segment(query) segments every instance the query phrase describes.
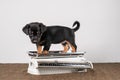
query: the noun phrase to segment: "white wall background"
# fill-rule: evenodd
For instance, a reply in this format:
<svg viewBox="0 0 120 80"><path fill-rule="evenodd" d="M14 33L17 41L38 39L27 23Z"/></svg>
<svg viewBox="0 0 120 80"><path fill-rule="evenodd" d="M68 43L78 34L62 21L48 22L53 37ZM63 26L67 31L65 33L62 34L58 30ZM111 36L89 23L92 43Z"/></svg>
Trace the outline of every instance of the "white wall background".
<svg viewBox="0 0 120 80"><path fill-rule="evenodd" d="M28 23L33 22L42 22L47 25L52 25L56 24L61 25L65 25L71 28L74 21L76 20L80 21L81 25L81 26L80 30L75 33L76 35L76 43L78 46L78 51L85 51L87 52L85 56L88 59L94 62L120 62L120 0L0 0L0 63L25 63L29 61L29 57L28 57L26 52L29 50L36 50L36 49L35 45L31 44L30 40L29 39L22 31L23 26ZM53 45L51 49L62 49L62 45Z"/></svg>

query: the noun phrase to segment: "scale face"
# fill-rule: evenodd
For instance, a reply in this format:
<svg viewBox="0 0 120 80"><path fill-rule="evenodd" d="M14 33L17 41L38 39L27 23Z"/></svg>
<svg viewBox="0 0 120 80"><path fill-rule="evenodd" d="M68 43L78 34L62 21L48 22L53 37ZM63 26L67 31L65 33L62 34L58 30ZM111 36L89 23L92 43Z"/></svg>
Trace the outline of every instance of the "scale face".
<svg viewBox="0 0 120 80"><path fill-rule="evenodd" d="M51 51L47 54L43 54L39 55L38 56L37 51L30 51L29 50L28 55L31 57L28 68L28 73L36 75L41 75L56 74L70 73L73 72L86 72L88 68L89 69L93 69L93 65L92 62L89 61L83 57L83 56L85 52L81 52L69 53L64 53L61 51Z"/></svg>

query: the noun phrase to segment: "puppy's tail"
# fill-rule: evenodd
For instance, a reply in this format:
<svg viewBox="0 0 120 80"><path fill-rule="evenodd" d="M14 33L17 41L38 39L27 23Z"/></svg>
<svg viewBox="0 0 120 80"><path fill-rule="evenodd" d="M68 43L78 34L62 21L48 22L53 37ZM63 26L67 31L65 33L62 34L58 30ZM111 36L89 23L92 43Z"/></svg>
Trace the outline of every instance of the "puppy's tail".
<svg viewBox="0 0 120 80"><path fill-rule="evenodd" d="M72 27L75 27L73 26L78 25L73 29L75 33L80 27L80 23L77 21L76 21L74 22Z"/></svg>

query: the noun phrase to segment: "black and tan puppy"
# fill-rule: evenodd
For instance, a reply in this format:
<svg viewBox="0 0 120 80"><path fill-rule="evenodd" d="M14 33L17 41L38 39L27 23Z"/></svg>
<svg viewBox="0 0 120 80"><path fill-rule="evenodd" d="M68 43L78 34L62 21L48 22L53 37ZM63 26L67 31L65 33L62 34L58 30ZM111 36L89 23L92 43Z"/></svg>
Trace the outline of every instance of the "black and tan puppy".
<svg viewBox="0 0 120 80"><path fill-rule="evenodd" d="M73 24L74 27L75 25L77 26L73 29L67 28L69 27L61 26L45 26L45 25L41 23L35 22L28 24L23 28L23 32L28 35L29 35L30 38L32 43L36 44L38 53L40 54L42 53L47 54L50 48L51 44L56 44L61 43L64 47L64 52L67 52L69 48L70 45L72 49L72 52L76 52L77 48L76 44L75 43L75 37L74 32L78 30L80 27L80 23L77 21L76 20ZM43 51L42 50L42 46L44 46Z"/></svg>

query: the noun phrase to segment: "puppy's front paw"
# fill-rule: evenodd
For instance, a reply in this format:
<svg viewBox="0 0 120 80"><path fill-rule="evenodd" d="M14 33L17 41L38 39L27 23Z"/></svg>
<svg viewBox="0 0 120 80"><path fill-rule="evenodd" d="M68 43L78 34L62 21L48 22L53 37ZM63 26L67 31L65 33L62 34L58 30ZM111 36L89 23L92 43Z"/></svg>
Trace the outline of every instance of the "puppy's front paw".
<svg viewBox="0 0 120 80"><path fill-rule="evenodd" d="M42 53L44 54L48 54L49 52L46 50L45 49Z"/></svg>
<svg viewBox="0 0 120 80"><path fill-rule="evenodd" d="M63 50L64 51L61 51L62 54L66 54L67 52Z"/></svg>
<svg viewBox="0 0 120 80"><path fill-rule="evenodd" d="M40 55L43 54L41 52L37 52L39 56Z"/></svg>

